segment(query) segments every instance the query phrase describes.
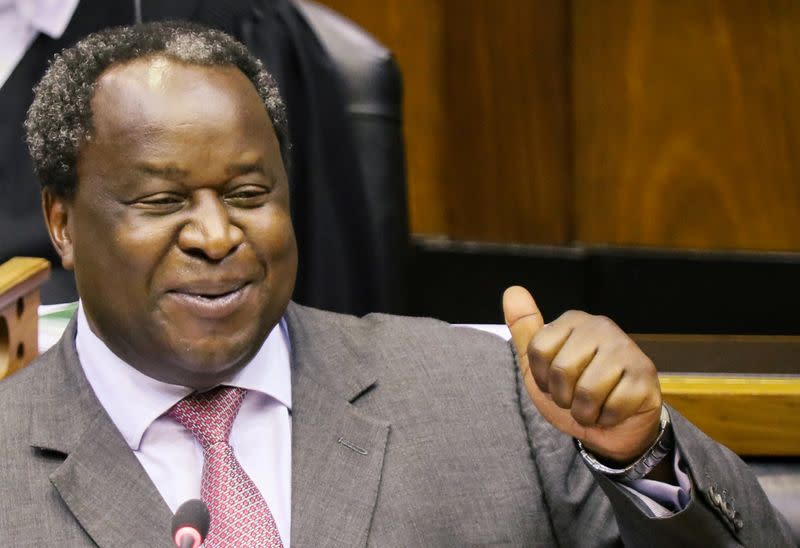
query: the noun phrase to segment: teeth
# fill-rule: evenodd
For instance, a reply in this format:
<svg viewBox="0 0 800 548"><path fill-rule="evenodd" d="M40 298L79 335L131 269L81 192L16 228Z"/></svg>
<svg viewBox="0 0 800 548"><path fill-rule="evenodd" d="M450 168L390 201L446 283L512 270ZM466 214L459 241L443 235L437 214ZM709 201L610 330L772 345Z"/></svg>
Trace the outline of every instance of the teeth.
<svg viewBox="0 0 800 548"><path fill-rule="evenodd" d="M239 289L235 289L224 293L216 294L196 294L195 296L206 299L215 299L227 296L236 292Z"/></svg>

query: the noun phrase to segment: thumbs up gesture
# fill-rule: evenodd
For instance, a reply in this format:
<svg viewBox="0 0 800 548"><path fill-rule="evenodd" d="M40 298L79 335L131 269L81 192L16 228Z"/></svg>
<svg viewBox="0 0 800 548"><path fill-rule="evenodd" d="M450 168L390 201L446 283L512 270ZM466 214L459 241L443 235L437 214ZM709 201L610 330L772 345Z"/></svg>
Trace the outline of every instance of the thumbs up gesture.
<svg viewBox="0 0 800 548"><path fill-rule="evenodd" d="M578 311L568 311L549 324L545 323L531 294L521 286L507 288L503 297L504 315L517 352L518 362L528 394L543 417L559 430L580 440L584 446L597 457L618 465L625 465L639 458L655 440L658 434L662 399L656 370L652 362L618 326L607 318Z"/></svg>

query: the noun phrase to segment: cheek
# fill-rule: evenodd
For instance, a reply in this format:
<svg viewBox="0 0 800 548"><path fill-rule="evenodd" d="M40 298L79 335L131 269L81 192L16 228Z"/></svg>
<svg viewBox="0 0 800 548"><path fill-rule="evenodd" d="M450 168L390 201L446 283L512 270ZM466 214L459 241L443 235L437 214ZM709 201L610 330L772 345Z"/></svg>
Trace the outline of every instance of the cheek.
<svg viewBox="0 0 800 548"><path fill-rule="evenodd" d="M82 218L75 244L76 264L76 274L80 276L81 265L89 266L107 280L103 284L116 284L120 283L131 286L150 278L149 272L156 267L160 259L170 247L172 229L159 223L144 223L121 212L109 211Z"/></svg>
<svg viewBox="0 0 800 548"><path fill-rule="evenodd" d="M290 216L287 210L281 207L269 207L267 211L256 217L254 223L248 223L249 229L249 238L261 259L268 264L286 259L291 260L296 256L296 247L295 238Z"/></svg>

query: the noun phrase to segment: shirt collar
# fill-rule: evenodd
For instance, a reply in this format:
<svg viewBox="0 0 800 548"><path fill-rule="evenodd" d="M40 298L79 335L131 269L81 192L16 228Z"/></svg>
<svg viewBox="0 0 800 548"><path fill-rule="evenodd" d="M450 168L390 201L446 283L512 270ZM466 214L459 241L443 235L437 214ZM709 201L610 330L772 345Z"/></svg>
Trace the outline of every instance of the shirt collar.
<svg viewBox="0 0 800 548"><path fill-rule="evenodd" d="M100 402L131 448L138 451L144 433L154 421L170 409L173 405L192 392L191 388L161 382L142 373L115 355L90 328L81 302L79 302L77 324L76 345L81 365L86 376ZM262 393L276 400L291 410L290 342L284 318L271 331L259 351L245 367L224 384Z"/></svg>
<svg viewBox="0 0 800 548"><path fill-rule="evenodd" d="M33 28L55 39L60 38L68 25L77 7L79 0L13 0L17 14Z"/></svg>

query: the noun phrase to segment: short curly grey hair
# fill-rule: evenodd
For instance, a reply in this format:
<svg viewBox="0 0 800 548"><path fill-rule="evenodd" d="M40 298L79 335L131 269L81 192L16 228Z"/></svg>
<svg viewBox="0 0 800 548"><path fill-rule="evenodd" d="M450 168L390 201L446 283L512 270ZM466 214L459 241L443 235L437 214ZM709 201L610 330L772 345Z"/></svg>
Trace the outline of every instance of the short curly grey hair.
<svg viewBox="0 0 800 548"><path fill-rule="evenodd" d="M284 163L288 170L290 147L285 106L275 81L262 64L245 46L224 32L188 22L155 22L131 26L110 28L90 35L55 56L45 74L34 89L34 98L25 122L27 141L35 171L43 188L62 198L72 198L77 188L77 160L80 147L92 136L92 120L91 101L97 80L104 71L113 65L157 55L182 62L204 66L232 65L241 70L254 85L265 106L276 133Z"/></svg>

